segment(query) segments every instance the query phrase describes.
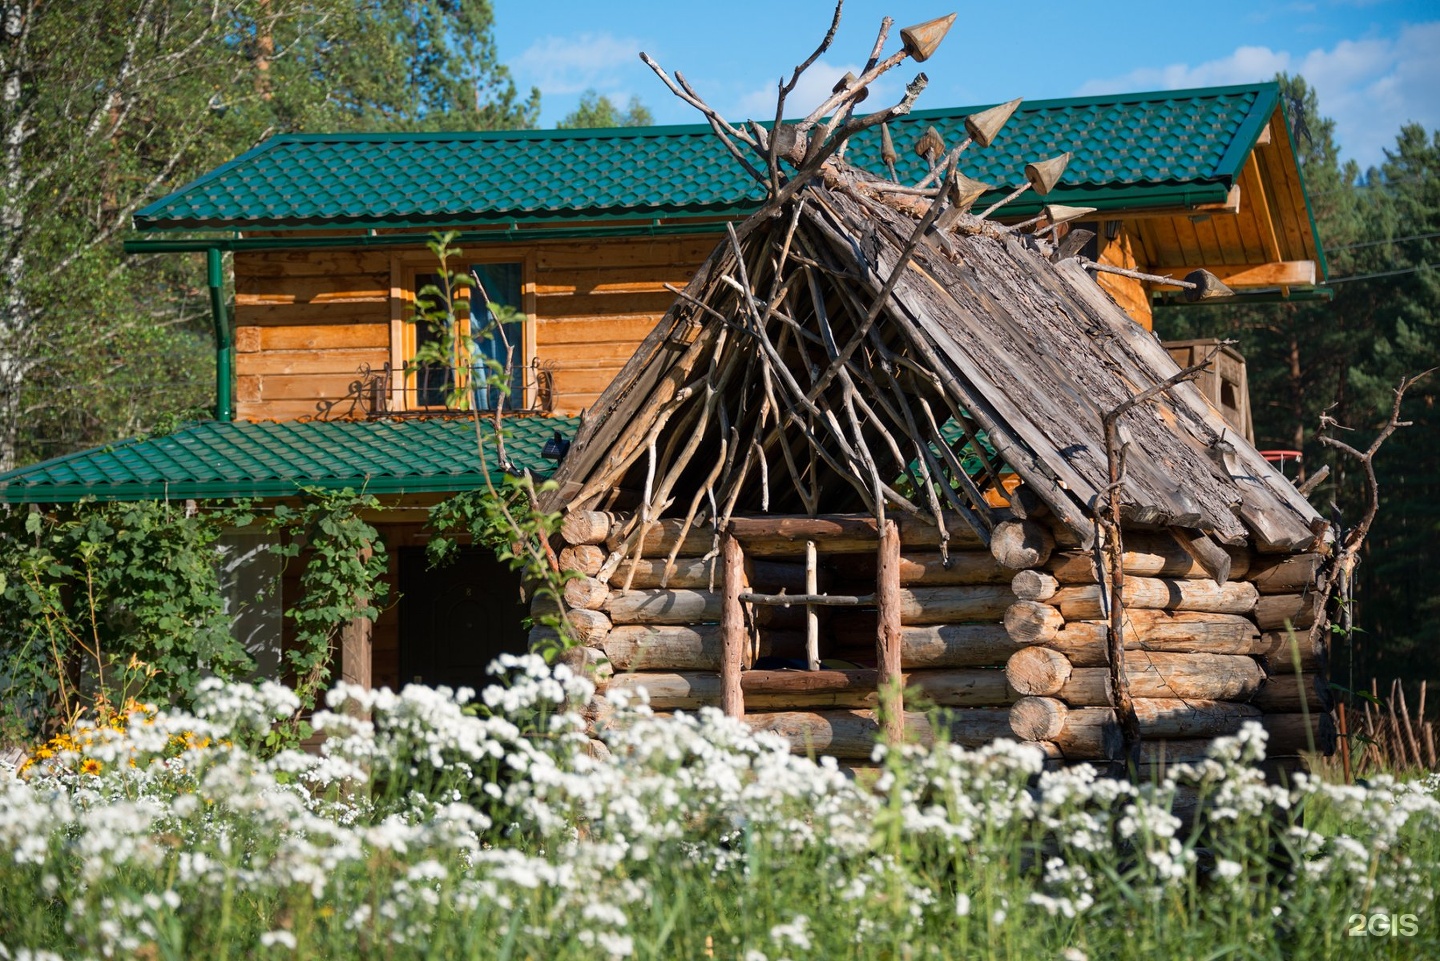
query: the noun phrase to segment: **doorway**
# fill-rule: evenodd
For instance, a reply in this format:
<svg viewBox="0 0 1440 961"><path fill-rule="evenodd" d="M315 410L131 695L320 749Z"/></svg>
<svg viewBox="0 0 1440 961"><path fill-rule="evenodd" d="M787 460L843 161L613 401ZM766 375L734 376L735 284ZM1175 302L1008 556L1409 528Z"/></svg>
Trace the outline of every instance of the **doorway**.
<svg viewBox="0 0 1440 961"><path fill-rule="evenodd" d="M423 548L401 548L398 552L400 685L414 683L483 689L490 680L485 668L501 653L521 654L527 650L527 634L522 624L529 611L520 601L520 575L503 564L486 548L464 547L448 564L432 568Z"/></svg>

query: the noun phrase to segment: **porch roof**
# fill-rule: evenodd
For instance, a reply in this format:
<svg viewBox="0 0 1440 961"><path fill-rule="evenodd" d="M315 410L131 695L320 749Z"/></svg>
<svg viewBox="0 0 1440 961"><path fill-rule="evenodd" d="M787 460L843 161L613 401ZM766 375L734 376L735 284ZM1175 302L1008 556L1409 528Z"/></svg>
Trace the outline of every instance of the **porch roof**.
<svg viewBox="0 0 1440 961"><path fill-rule="evenodd" d="M134 439L67 455L0 474L0 503L71 503L89 498L108 501L167 499L216 499L295 496L303 487L344 488L380 495L458 492L482 487L487 479L477 456L475 427L468 416L405 419L289 422L198 422L166 435ZM579 424L578 417L507 417L506 454L517 468L547 477L557 463L542 456L543 446L556 433L572 438ZM501 478L490 428L486 424L486 456L491 481Z"/></svg>

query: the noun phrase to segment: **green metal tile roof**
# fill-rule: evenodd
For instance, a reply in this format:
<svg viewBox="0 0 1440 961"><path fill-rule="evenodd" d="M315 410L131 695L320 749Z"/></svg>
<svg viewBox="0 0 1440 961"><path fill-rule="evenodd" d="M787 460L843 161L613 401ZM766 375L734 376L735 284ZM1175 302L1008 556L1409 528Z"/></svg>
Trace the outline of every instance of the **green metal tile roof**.
<svg viewBox="0 0 1440 961"><path fill-rule="evenodd" d="M300 422L200 422L159 438L136 439L65 456L0 474L0 503L70 503L88 497L105 500L194 499L289 496L303 486L362 489L374 495L461 491L484 485L476 450L474 424L466 417L364 421ZM579 418L515 417L507 419L506 454L518 468L546 477L557 464L540 456L543 445L556 431L573 438ZM499 477L487 424L487 458L494 480Z"/></svg>
<svg viewBox="0 0 1440 961"><path fill-rule="evenodd" d="M738 215L755 208L763 193L723 149L707 125L602 130L410 134L280 135L136 213L134 221L138 230L535 223ZM1066 150L1075 152L1063 184L1047 199L1111 209L1221 201L1280 100L1277 85L1269 84L1025 102L990 149L970 148L961 160L969 175L997 184L1019 183L1025 162ZM949 144L963 137L962 118L983 107L918 111L892 124L903 179L917 180L925 170L910 146L933 124ZM852 140L848 160L868 169L882 171L877 130ZM1039 204L1030 197L1013 207L1016 214Z"/></svg>

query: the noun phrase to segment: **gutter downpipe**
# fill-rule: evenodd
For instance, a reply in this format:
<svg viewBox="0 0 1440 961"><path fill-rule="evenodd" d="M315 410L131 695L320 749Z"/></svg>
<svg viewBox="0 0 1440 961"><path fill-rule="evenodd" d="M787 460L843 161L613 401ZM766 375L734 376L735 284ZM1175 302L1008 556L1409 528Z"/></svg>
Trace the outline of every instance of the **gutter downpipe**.
<svg viewBox="0 0 1440 961"><path fill-rule="evenodd" d="M230 422L234 420L234 410L232 396L233 337L224 296L224 287L222 251L217 247L211 246L206 249L207 276L212 316L215 333L216 390L215 417L217 421Z"/></svg>

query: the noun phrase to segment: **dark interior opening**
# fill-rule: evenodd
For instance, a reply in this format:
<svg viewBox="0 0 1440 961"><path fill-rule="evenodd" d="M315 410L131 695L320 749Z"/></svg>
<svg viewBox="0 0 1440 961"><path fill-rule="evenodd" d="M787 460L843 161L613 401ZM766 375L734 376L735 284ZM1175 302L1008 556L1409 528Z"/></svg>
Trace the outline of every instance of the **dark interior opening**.
<svg viewBox="0 0 1440 961"><path fill-rule="evenodd" d="M400 684L417 683L481 689L488 683L487 666L502 653L523 654L527 648L527 633L522 624L529 611L520 601L520 577L485 548L464 547L452 562L432 568L423 548L402 548L398 551Z"/></svg>

